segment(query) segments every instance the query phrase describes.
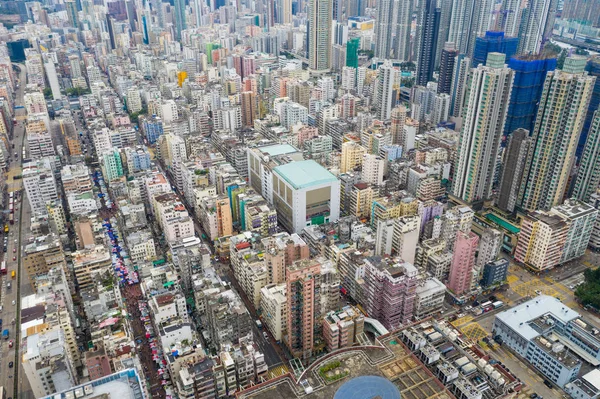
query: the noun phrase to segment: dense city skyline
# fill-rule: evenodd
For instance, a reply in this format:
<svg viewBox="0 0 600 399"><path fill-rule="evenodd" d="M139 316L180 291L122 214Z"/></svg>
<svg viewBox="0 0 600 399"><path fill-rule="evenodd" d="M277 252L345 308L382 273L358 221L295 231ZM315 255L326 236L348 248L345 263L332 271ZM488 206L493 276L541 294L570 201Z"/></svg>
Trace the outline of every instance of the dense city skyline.
<svg viewBox="0 0 600 399"><path fill-rule="evenodd" d="M423 0L171 0L12 0L0 2L0 169L3 249L0 272L0 399L117 397L121 399L230 398L439 399L552 398L595 399L600 397L600 110L600 0Z"/></svg>

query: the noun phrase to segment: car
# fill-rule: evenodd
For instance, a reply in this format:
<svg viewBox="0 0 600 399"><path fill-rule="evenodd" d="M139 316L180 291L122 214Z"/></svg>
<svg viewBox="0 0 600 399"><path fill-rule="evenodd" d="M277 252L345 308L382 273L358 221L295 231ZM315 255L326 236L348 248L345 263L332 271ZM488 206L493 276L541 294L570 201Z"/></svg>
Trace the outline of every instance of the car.
<svg viewBox="0 0 600 399"><path fill-rule="evenodd" d="M548 380L544 380L544 385L546 385L549 389L553 389L554 387L553 388L552 382L551 384Z"/></svg>
<svg viewBox="0 0 600 399"><path fill-rule="evenodd" d="M10 361L9 364L9 368L13 368L14 363L12 362L14 361Z"/></svg>
<svg viewBox="0 0 600 399"><path fill-rule="evenodd" d="M13 261L16 261L16 256L13 256Z"/></svg>
<svg viewBox="0 0 600 399"><path fill-rule="evenodd" d="M471 310L472 308L472 306L470 305L468 306L466 306L464 310L467 311Z"/></svg>
<svg viewBox="0 0 600 399"><path fill-rule="evenodd" d="M14 300L12 300L12 305L16 305L16 301Z"/></svg>
<svg viewBox="0 0 600 399"><path fill-rule="evenodd" d="M13 248L13 253L16 253L16 248Z"/></svg>
<svg viewBox="0 0 600 399"><path fill-rule="evenodd" d="M9 348L12 348L14 344L13 340L10 340L9 343Z"/></svg>
<svg viewBox="0 0 600 399"><path fill-rule="evenodd" d="M266 340L268 340L268 335L266 331L263 331L263 335Z"/></svg>
<svg viewBox="0 0 600 399"><path fill-rule="evenodd" d="M537 399L538 397L537 393L532 393L530 396L531 399Z"/></svg>

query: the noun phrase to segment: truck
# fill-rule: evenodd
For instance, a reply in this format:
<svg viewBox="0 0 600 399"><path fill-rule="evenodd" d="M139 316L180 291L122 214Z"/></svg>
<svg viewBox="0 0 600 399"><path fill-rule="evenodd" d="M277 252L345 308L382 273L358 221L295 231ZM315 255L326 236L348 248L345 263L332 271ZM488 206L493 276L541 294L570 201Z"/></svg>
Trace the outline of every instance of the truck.
<svg viewBox="0 0 600 399"><path fill-rule="evenodd" d="M8 329L4 329L2 333L2 336L4 340L7 340L9 337L9 331Z"/></svg>
<svg viewBox="0 0 600 399"><path fill-rule="evenodd" d="M493 303L494 310L495 309L497 309L503 306L505 304L501 301L497 301Z"/></svg>

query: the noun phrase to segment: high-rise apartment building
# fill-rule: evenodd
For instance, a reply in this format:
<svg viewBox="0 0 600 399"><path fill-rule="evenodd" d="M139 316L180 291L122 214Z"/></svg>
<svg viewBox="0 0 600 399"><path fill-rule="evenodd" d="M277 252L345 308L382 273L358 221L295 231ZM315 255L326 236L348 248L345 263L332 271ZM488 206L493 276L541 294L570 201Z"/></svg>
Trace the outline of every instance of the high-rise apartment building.
<svg viewBox="0 0 600 399"><path fill-rule="evenodd" d="M407 118L407 109L404 105L400 105L400 106L393 108L391 112L391 130L390 132L391 136L392 144L396 144L401 145L404 150L406 143L405 134L404 130L404 126Z"/></svg>
<svg viewBox="0 0 600 399"><path fill-rule="evenodd" d="M468 87L468 82L471 70L471 62L470 58L463 55L464 54L458 54L454 64L452 83L452 91L451 95L452 101L451 108L453 116L458 117L462 115L463 108L465 104L466 94Z"/></svg>
<svg viewBox="0 0 600 399"><path fill-rule="evenodd" d="M287 335L283 338L289 351L296 357L307 359L311 357L316 343L322 336L322 325L319 321L328 312L337 308L331 289L337 282L337 290L332 290L335 296L339 295L339 279L332 263L328 262L322 258L312 260L306 259L295 262L288 267L286 276L287 314Z"/></svg>
<svg viewBox="0 0 600 399"><path fill-rule="evenodd" d="M591 197L597 190L600 184L600 112L595 111L591 125L588 133L587 138L577 173L577 176L573 190L572 196L584 202L589 202Z"/></svg>
<svg viewBox="0 0 600 399"><path fill-rule="evenodd" d="M504 65L504 54L496 53L491 53L488 57L487 65L474 68L469 83L469 91L463 116L463 124L460 135L458 154L458 159L456 163L452 191L454 195L468 202L484 200L491 197L492 186L499 146L504 129L504 125L514 74L515 73Z"/></svg>
<svg viewBox="0 0 600 399"><path fill-rule="evenodd" d="M508 62L509 68L515 71L515 76L503 135L508 136L517 129L521 128L532 132L534 128L534 123L547 72L552 71L556 68L556 58L546 58L541 56L532 55L518 56L510 58Z"/></svg>
<svg viewBox="0 0 600 399"><path fill-rule="evenodd" d="M514 211L522 178L529 147L531 143L531 139L527 130L523 129L516 129L510 136L508 145L505 151L502 174L498 196L497 205L500 209L511 213Z"/></svg>
<svg viewBox="0 0 600 399"><path fill-rule="evenodd" d="M363 158L362 167L362 171L361 176L363 181L370 184L378 186L383 184L383 178L384 174L385 162L382 158L377 155L371 154L365 154Z"/></svg>
<svg viewBox="0 0 600 399"><path fill-rule="evenodd" d="M477 235L472 232L467 233L460 231L457 234L454 246L452 261L449 274L449 280L447 287L456 295L460 296L470 291L472 278L475 265L475 256L479 239Z"/></svg>
<svg viewBox="0 0 600 399"><path fill-rule="evenodd" d="M364 156L366 153L366 149L359 144L358 143L351 141L342 144L340 167L340 173L347 173L353 171L357 166L361 166L363 161Z"/></svg>
<svg viewBox="0 0 600 399"><path fill-rule="evenodd" d="M24 187L33 213L43 215L47 215L46 203L59 199L55 179L53 173L42 165L26 165L23 170L22 177Z"/></svg>
<svg viewBox="0 0 600 399"><path fill-rule="evenodd" d="M492 12L493 10L494 2L489 0L470 1L468 0L454 0L452 6L452 13L450 19L448 37L447 41L455 43L457 49L461 54L472 55L476 38L484 35L489 28L493 16Z"/></svg>
<svg viewBox="0 0 600 399"><path fill-rule="evenodd" d="M519 29L519 41L518 54L536 54L540 52L545 42L552 33L557 5L556 0L539 0L537 1L529 1L526 8L522 12L521 25Z"/></svg>
<svg viewBox="0 0 600 399"><path fill-rule="evenodd" d="M309 69L314 72L318 73L327 72L331 67L331 45L332 23L332 0L310 0L309 5L308 34L308 49Z"/></svg>
<svg viewBox="0 0 600 399"><path fill-rule="evenodd" d="M382 323L387 329L393 329L408 321L413 317L418 276L418 271L412 264L405 262L398 263L391 259L375 256L365 259L365 306L368 314Z"/></svg>
<svg viewBox="0 0 600 399"><path fill-rule="evenodd" d="M584 121L596 77L585 75L584 69L586 62L585 58L569 57L565 61L563 70L548 72L545 82L532 137L532 143L529 149L517 205L528 210L549 209L553 206L562 203L574 160L578 140Z"/></svg>
<svg viewBox="0 0 600 399"><path fill-rule="evenodd" d="M600 104L600 57L594 56L587 62L586 70L591 76L595 76L596 80L590 101L583 128L580 137L577 149L576 155L579 160L582 155L588 133L592 125L592 121L594 116L594 113L598 108Z"/></svg>
<svg viewBox="0 0 600 399"><path fill-rule="evenodd" d="M516 261L522 263L536 271L540 271L552 268L560 263L562 256L563 249L569 229L569 225L564 219L559 216L537 211L528 214L522 220L517 244L514 256Z"/></svg>
<svg viewBox="0 0 600 399"><path fill-rule="evenodd" d="M584 255L591 237L593 228L596 222L598 214L598 210L588 203L584 203L574 199L567 199L564 204L554 207L550 210L550 214L557 215L564 219L568 223L569 227L562 251L560 262L562 264L580 257Z"/></svg>
<svg viewBox="0 0 600 399"><path fill-rule="evenodd" d="M391 54L393 34L393 30L392 26L394 18L394 6L395 2L392 0L383 0L378 3L375 30L375 47L374 56L380 58L387 59L391 58Z"/></svg>
<svg viewBox="0 0 600 399"><path fill-rule="evenodd" d="M419 5L421 9L418 16L416 48L417 56L417 66L415 84L421 86L425 86L428 82L433 80L433 72L435 68L435 61L440 24L441 10L437 6L436 0L425 0L423 5Z"/></svg>
<svg viewBox="0 0 600 399"><path fill-rule="evenodd" d="M66 8L68 21L71 26L76 29L80 29L80 24L76 2L73 0L69 0L64 2Z"/></svg>
<svg viewBox="0 0 600 399"><path fill-rule="evenodd" d="M181 40L181 32L187 28L187 22L186 20L187 16L185 4L185 0L174 0L175 27L176 37L177 40Z"/></svg>
<svg viewBox="0 0 600 399"><path fill-rule="evenodd" d="M482 64L486 64L488 54L493 52L505 54L507 61L516 53L518 44L518 38L505 35L505 33L501 31L487 31L483 37L476 37L472 61L474 68Z"/></svg>
<svg viewBox="0 0 600 399"><path fill-rule="evenodd" d="M393 89L395 70L392 64L388 59L378 69L376 85L376 103L378 108L377 113L377 118L383 121L390 118L393 102Z"/></svg>
<svg viewBox="0 0 600 399"><path fill-rule="evenodd" d="M452 81L454 68L456 57L458 53L455 47L455 44L451 42L447 42L442 50L441 54L440 65L439 78L437 88L437 93L443 93L450 94L452 87Z"/></svg>
<svg viewBox="0 0 600 399"><path fill-rule="evenodd" d="M475 269L479 274L487 263L494 261L499 255L503 241L503 233L498 230L491 228L486 228L482 233L479 241L477 253L477 261L476 259ZM473 283L478 283L480 279L476 279Z"/></svg>

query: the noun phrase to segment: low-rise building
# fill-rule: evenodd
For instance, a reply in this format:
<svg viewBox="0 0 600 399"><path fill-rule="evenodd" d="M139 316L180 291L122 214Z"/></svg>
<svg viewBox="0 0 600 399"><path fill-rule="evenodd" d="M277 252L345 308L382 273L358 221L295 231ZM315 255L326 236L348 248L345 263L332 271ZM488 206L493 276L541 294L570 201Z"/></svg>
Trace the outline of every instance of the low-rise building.
<svg viewBox="0 0 600 399"><path fill-rule="evenodd" d="M348 305L337 311L332 311L326 314L323 320L323 336L328 351L333 351L340 348L351 346L360 341L359 336L364 333L364 317L358 308Z"/></svg>
<svg viewBox="0 0 600 399"><path fill-rule="evenodd" d="M446 286L435 277L430 277L419 282L416 289L415 306L415 317L419 319L432 315L442 311L446 290Z"/></svg>
<svg viewBox="0 0 600 399"><path fill-rule="evenodd" d="M600 365L600 340L597 334L599 330L582 319L578 313L569 308L556 298L544 295L540 295L524 303L496 315L492 332L494 337L502 342L528 361L542 373L546 378L562 388L577 377L582 364L582 359L595 367Z"/></svg>
<svg viewBox="0 0 600 399"><path fill-rule="evenodd" d="M110 270L111 270L112 262L110 253L107 248L102 245L95 245L72 253L73 271L77 282L80 289L84 289L94 285L96 276L103 274Z"/></svg>

